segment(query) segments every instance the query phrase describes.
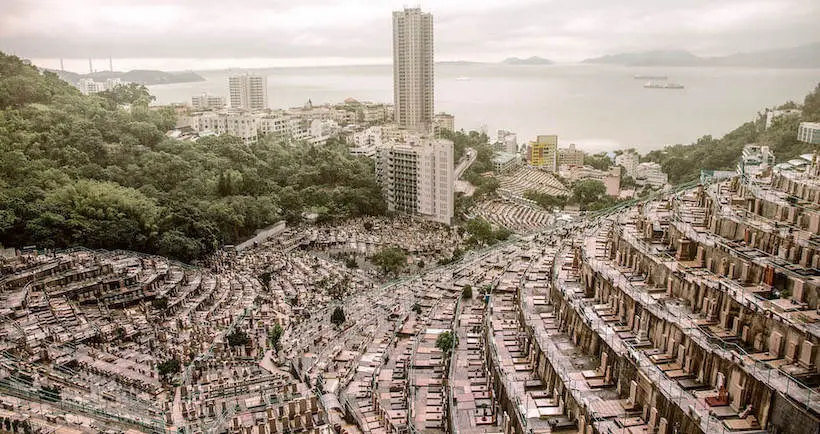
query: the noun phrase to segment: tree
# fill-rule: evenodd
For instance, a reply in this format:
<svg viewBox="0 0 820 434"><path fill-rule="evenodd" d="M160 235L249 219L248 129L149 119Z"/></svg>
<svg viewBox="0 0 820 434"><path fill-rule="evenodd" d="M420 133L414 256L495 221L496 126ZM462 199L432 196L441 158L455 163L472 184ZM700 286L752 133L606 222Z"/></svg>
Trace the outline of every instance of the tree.
<svg viewBox="0 0 820 434"><path fill-rule="evenodd" d="M803 107L803 120L806 121L815 122L820 121L820 83L819 83L812 92L805 97Z"/></svg>
<svg viewBox="0 0 820 434"><path fill-rule="evenodd" d="M607 154L602 152L597 154L589 155L585 155L583 163L594 168L598 170L607 170L614 164Z"/></svg>
<svg viewBox="0 0 820 434"><path fill-rule="evenodd" d="M236 329L226 337L229 345L233 347L247 345L250 341L248 335L244 331L239 329Z"/></svg>
<svg viewBox="0 0 820 434"><path fill-rule="evenodd" d="M281 344L280 342L283 332L282 328L277 322L271 330L269 334L269 338L271 345L274 349L277 354L281 348Z"/></svg>
<svg viewBox="0 0 820 434"><path fill-rule="evenodd" d="M166 377L173 374L180 372L181 366L179 359L173 358L165 361L157 365L158 372L161 377Z"/></svg>
<svg viewBox="0 0 820 434"><path fill-rule="evenodd" d="M471 299L473 295L472 287L469 285L465 285L462 290L462 298L467 299Z"/></svg>
<svg viewBox="0 0 820 434"><path fill-rule="evenodd" d="M370 231L372 230L374 226L372 222L370 221L365 221L363 224L364 229L369 232Z"/></svg>
<svg viewBox="0 0 820 434"><path fill-rule="evenodd" d="M449 331L445 331L439 335L437 339L435 344L438 349L445 353L449 353L453 348L455 343L453 334Z"/></svg>
<svg viewBox="0 0 820 434"><path fill-rule="evenodd" d="M417 314L421 314L422 310L422 309L421 305L417 302L416 302L412 305L411 310Z"/></svg>
<svg viewBox="0 0 820 434"><path fill-rule="evenodd" d="M385 248L375 254L371 257L371 262L381 269L382 274L386 275L389 273L398 273L407 262L407 254L401 249L395 246L393 247Z"/></svg>
<svg viewBox="0 0 820 434"><path fill-rule="evenodd" d="M606 193L606 187L601 181L595 180L583 180L576 182L573 186L573 201L585 209L587 205L597 201Z"/></svg>
<svg viewBox="0 0 820 434"><path fill-rule="evenodd" d="M330 319L331 323L338 327L346 321L344 310L341 306L337 306L332 313Z"/></svg>

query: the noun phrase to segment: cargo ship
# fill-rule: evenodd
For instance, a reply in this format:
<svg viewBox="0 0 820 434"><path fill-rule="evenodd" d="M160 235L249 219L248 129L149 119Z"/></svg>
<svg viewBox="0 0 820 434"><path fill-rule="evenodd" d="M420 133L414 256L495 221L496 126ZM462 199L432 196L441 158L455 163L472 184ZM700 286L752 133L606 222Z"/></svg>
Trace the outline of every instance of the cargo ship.
<svg viewBox="0 0 820 434"><path fill-rule="evenodd" d="M684 86L682 84L669 82L670 83L662 83L648 82L642 87L646 88L663 89L684 89Z"/></svg>

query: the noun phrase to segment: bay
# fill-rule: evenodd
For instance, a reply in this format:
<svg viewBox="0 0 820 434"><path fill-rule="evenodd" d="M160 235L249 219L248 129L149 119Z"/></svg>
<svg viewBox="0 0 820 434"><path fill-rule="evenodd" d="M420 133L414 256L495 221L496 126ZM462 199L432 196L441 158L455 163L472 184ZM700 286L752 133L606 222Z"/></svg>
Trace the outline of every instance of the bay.
<svg viewBox="0 0 820 434"><path fill-rule="evenodd" d="M644 153L670 144L689 143L706 134L720 136L755 118L758 112L791 100L799 102L820 82L820 70L804 69L707 68L685 67L642 68L599 65L519 65L464 63L442 63L436 65L436 110L453 114L458 129L484 129L493 137L497 129L508 129L518 134L519 143L533 139L538 134L557 134L562 145L575 143L588 152L633 147ZM362 101L392 102L392 67L387 65L274 68L250 70L268 76L270 108L283 108L301 106L310 99L314 104L337 103L349 97ZM226 96L228 76L239 70L197 71L206 81L201 82L149 86L158 103L190 102L190 97L203 92ZM685 89L643 89L646 80L634 79L639 75L666 75L670 80L684 85Z"/></svg>

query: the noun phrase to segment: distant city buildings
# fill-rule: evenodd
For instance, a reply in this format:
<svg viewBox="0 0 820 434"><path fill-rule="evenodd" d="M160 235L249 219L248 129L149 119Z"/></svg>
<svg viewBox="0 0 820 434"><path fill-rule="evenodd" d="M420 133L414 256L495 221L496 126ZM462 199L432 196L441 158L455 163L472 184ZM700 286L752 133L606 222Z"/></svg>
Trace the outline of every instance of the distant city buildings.
<svg viewBox="0 0 820 434"><path fill-rule="evenodd" d="M203 94L197 96L193 96L191 100L191 106L193 110L210 110L221 109L226 107L226 98L222 96L211 95L206 93L201 93Z"/></svg>
<svg viewBox="0 0 820 434"><path fill-rule="evenodd" d="M229 77L229 95L231 108L247 110L262 110L268 108L267 77L265 76L249 74L243 74L241 75L234 75Z"/></svg>
<svg viewBox="0 0 820 434"><path fill-rule="evenodd" d="M529 142L527 150L527 161L529 165L536 167L542 168L550 172L556 172L558 169L558 135L538 135L535 141Z"/></svg>
<svg viewBox="0 0 820 434"><path fill-rule="evenodd" d="M497 130L496 150L509 153L513 153L517 154L519 150L517 140L517 136L515 133L505 130Z"/></svg>
<svg viewBox="0 0 820 434"><path fill-rule="evenodd" d="M810 144L820 144L820 122L801 122L798 129L798 134L797 139L802 142Z"/></svg>
<svg viewBox="0 0 820 434"><path fill-rule="evenodd" d="M101 92L113 89L118 86L128 84L119 78L111 78L107 79L103 82L98 82L90 78L83 78L77 82L76 86L82 94L87 95Z"/></svg>
<svg viewBox="0 0 820 434"><path fill-rule="evenodd" d="M615 157L615 163L616 165L624 167L625 171L628 176L633 177L636 169L640 162L640 155L632 150L628 150Z"/></svg>
<svg viewBox="0 0 820 434"><path fill-rule="evenodd" d="M636 166L631 176L634 178L636 184L640 186L649 186L657 188L664 187L668 181L668 175L662 171L660 164L653 162L647 162L645 163L641 163Z"/></svg>
<svg viewBox="0 0 820 434"><path fill-rule="evenodd" d="M382 186L389 210L418 216L449 225L454 214L453 143L447 140L439 139L409 138L406 143L385 145L379 148L376 155L376 172L377 178Z"/></svg>
<svg viewBox="0 0 820 434"><path fill-rule="evenodd" d="M431 14L422 12L420 8L405 8L404 10L393 12L393 62L395 118L400 127L418 132L431 133L434 110L434 56L433 33L433 18Z"/></svg>
<svg viewBox="0 0 820 434"><path fill-rule="evenodd" d="M577 149L575 144L570 144L568 148L560 148L558 155L558 164L559 168L564 165L571 166L583 166L584 162L585 153L581 150Z"/></svg>

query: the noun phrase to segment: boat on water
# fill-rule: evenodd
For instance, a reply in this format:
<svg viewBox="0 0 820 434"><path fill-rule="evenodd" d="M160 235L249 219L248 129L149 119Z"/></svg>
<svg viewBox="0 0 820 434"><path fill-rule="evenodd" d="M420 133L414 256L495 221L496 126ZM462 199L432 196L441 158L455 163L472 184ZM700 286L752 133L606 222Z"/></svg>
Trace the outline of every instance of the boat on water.
<svg viewBox="0 0 820 434"><path fill-rule="evenodd" d="M644 88L663 89L684 89L684 86L682 84L669 82L667 83L658 83L650 81L643 85Z"/></svg>
<svg viewBox="0 0 820 434"><path fill-rule="evenodd" d="M471 77L464 76L463 76L456 77L456 80L459 81L470 81L471 79Z"/></svg>
<svg viewBox="0 0 820 434"><path fill-rule="evenodd" d="M633 77L634 79L651 80L667 80L669 76L663 75L634 75Z"/></svg>

